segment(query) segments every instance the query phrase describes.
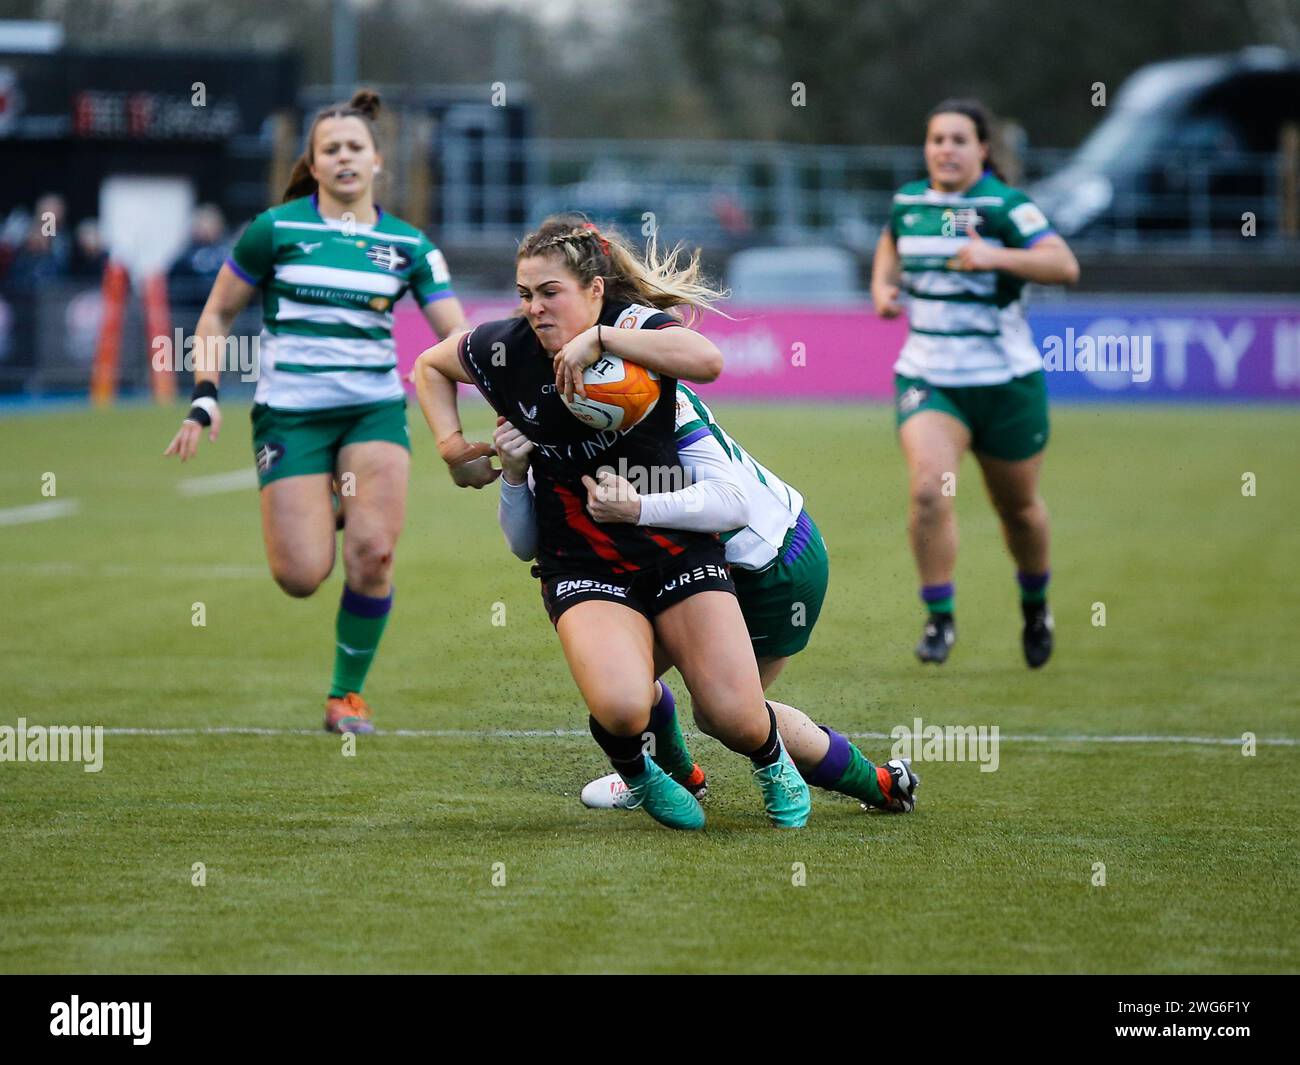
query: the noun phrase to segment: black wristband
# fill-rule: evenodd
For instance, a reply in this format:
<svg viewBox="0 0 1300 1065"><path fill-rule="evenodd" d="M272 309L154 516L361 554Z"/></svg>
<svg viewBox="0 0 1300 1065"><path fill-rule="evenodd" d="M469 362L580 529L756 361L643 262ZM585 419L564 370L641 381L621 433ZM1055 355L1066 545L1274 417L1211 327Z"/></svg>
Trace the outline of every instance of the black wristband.
<svg viewBox="0 0 1300 1065"><path fill-rule="evenodd" d="M192 394L192 406L185 419L193 421L204 427L210 426L212 421L211 411L216 408L218 400L218 390L215 383L205 380L197 382Z"/></svg>

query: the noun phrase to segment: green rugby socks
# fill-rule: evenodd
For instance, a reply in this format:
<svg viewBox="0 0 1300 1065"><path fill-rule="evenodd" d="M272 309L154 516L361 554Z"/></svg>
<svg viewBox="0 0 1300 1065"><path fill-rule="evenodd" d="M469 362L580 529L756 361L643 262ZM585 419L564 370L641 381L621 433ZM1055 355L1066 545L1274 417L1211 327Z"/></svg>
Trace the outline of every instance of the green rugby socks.
<svg viewBox="0 0 1300 1065"><path fill-rule="evenodd" d="M686 785L690 780L694 766L694 761L685 743L676 712L674 696L666 684L660 681L661 695L651 709L649 730L654 736L655 747L652 756L655 762L677 782Z"/></svg>
<svg viewBox="0 0 1300 1065"><path fill-rule="evenodd" d="M951 581L943 584L921 586L920 595L930 614L937 614L952 615L954 609L955 587Z"/></svg>
<svg viewBox="0 0 1300 1065"><path fill-rule="evenodd" d="M879 805L885 801L878 779L877 769L847 737L825 726L819 726L828 736L830 745L826 755L813 772L807 776L808 783L824 789L842 793L869 805Z"/></svg>
<svg viewBox="0 0 1300 1065"><path fill-rule="evenodd" d="M1017 571L1017 579L1020 589L1022 603L1041 603L1046 601L1046 590L1050 577L1050 569L1040 574L1032 574L1021 571Z"/></svg>
<svg viewBox="0 0 1300 1065"><path fill-rule="evenodd" d="M336 620L336 650L333 678L329 693L329 698L340 698L349 692L360 693L384 632L393 601L393 591L383 597L372 597L353 592L345 583Z"/></svg>

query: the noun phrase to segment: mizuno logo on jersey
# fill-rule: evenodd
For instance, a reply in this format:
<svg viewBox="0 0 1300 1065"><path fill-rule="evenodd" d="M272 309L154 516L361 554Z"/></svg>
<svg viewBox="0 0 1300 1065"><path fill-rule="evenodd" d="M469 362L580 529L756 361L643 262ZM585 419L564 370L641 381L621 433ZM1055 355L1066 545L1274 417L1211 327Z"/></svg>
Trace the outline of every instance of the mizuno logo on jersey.
<svg viewBox="0 0 1300 1065"><path fill-rule="evenodd" d="M381 268L392 272L396 272L403 269L409 265L411 261L410 256L394 245L373 245L366 250L367 258Z"/></svg>
<svg viewBox="0 0 1300 1065"><path fill-rule="evenodd" d="M309 254L321 246L321 242L308 242L304 241L296 243L304 255Z"/></svg>

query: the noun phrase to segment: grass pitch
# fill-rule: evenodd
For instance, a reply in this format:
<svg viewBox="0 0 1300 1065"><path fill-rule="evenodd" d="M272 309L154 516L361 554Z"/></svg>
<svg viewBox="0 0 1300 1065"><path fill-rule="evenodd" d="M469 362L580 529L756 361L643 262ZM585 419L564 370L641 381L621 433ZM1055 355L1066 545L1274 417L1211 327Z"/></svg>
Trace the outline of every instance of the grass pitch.
<svg viewBox="0 0 1300 1065"><path fill-rule="evenodd" d="M1039 674L1023 667L1014 576L971 460L959 475L958 644L947 666L923 668L911 657L921 620L903 527L905 478L887 409L717 406L727 429L804 492L831 548L832 589L812 642L771 692L844 731L886 733L899 724L998 725L1002 739L997 773L968 762L922 763L918 813L906 818L863 814L855 804L815 791L812 823L795 834L769 830L745 764L709 739L692 740L712 782L704 834L671 834L640 814L585 811L576 799L583 782L605 769L579 701L527 568L509 555L495 525L496 493L454 489L413 409L415 457L408 525L398 552L395 613L366 689L381 728L433 734L360 737L353 758L319 728L341 571L310 601L285 598L265 575L254 489L182 496L178 483L249 464L247 412L231 406L224 438L183 468L160 457L179 412L138 407L13 417L0 422L0 510L40 503L43 474L77 512L47 521L0 525L5 724L104 725L103 771L72 764L0 764L0 970L21 972L626 971L1294 972L1300 969L1300 746L1298 415L1268 408L1057 408L1043 486L1053 517L1057 657ZM858 739L871 758L884 755L890 739ZM489 421L480 407L466 421L482 437ZM1239 737L1256 735L1258 753L1244 757Z"/></svg>

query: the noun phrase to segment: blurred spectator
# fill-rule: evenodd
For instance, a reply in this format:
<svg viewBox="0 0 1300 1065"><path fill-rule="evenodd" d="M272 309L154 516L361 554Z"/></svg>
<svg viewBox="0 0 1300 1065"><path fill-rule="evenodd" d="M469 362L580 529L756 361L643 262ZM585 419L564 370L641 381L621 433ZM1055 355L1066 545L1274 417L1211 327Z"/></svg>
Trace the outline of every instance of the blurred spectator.
<svg viewBox="0 0 1300 1065"><path fill-rule="evenodd" d="M224 217L220 209L212 204L202 204L195 211L192 222L190 243L179 255L170 273L171 281L206 292L211 285L230 251Z"/></svg>
<svg viewBox="0 0 1300 1065"><path fill-rule="evenodd" d="M62 197L54 193L46 193L38 199L32 214L16 211L11 213L0 233L0 241L10 258L4 276L4 293L10 318L5 345L7 366L19 373L37 364L38 324L41 318L46 285L68 276L72 259L72 241L66 230L66 205Z"/></svg>
<svg viewBox="0 0 1300 1065"><path fill-rule="evenodd" d="M39 198L22 242L15 250L6 275L6 280L14 285L35 287L38 283L66 276L71 266L71 242L65 231L66 206L62 196L48 192Z"/></svg>
<svg viewBox="0 0 1300 1065"><path fill-rule="evenodd" d="M72 265L72 275L83 278L98 278L102 275L107 256L103 243L97 218L88 218L81 221L75 228L75 253Z"/></svg>
<svg viewBox="0 0 1300 1065"><path fill-rule="evenodd" d="M10 266L25 238L30 222L30 216L25 208L16 206L9 213L0 227L0 281L6 277Z"/></svg>
<svg viewBox="0 0 1300 1065"><path fill-rule="evenodd" d="M1028 145L1028 134L1024 127L1013 119L1003 118L996 123L992 132L991 157L1007 183L1013 185L1019 185L1024 179L1023 157Z"/></svg>

